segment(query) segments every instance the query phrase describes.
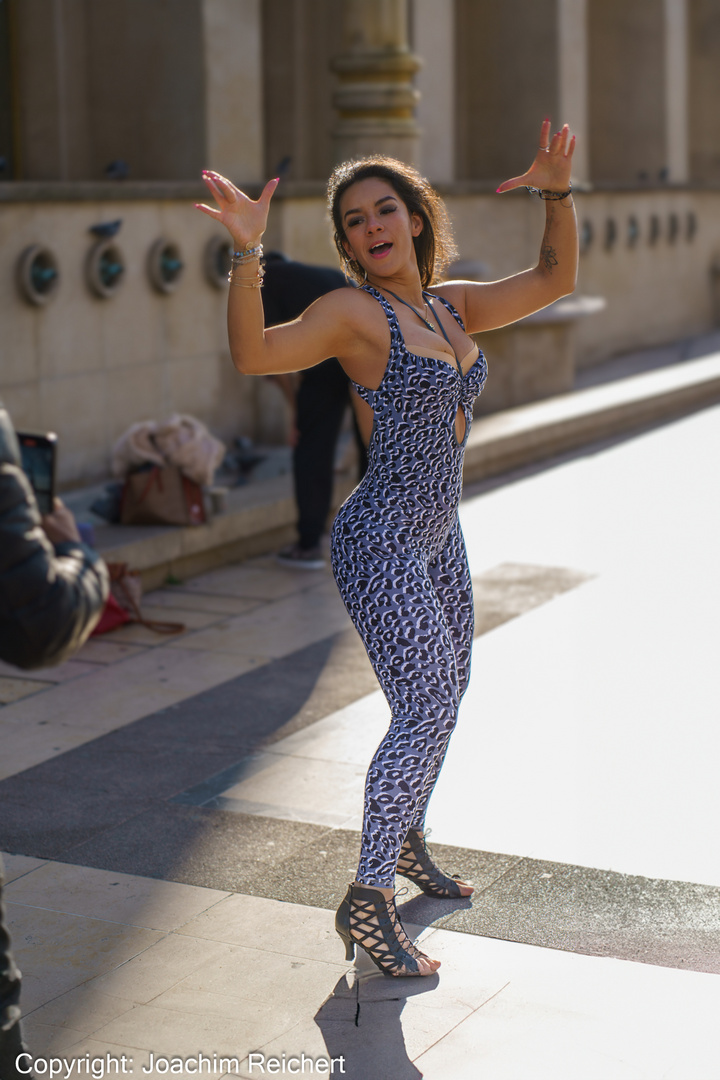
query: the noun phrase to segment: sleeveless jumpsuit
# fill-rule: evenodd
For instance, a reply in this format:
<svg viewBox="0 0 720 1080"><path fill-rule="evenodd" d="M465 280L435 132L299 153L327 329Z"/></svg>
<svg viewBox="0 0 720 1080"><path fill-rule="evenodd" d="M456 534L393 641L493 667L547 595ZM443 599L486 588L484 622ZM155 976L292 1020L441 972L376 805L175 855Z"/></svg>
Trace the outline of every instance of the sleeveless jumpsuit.
<svg viewBox="0 0 720 1080"><path fill-rule="evenodd" d="M361 636L392 713L391 723L370 764L366 780L361 851L357 880L368 886L393 887L399 852L409 827L422 829L427 805L439 773L468 681L474 624L471 580L458 515L464 452L471 426L473 403L484 384L488 370L482 352L465 376L451 362L409 353L392 306L376 289L366 285L365 290L381 304L389 323L391 339L389 359L380 386L374 391L355 383L355 390L375 411L366 475L338 512L331 534L332 571L348 612ZM459 406L465 415L465 434L459 444L454 425ZM426 294L441 302L463 327L457 311L444 299Z"/></svg>

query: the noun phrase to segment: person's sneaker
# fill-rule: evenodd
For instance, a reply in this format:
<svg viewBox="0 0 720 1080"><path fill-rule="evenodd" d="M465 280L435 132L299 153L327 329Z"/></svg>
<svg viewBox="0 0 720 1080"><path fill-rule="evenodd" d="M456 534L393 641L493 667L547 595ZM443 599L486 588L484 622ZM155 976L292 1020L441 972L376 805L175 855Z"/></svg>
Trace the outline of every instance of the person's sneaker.
<svg viewBox="0 0 720 1080"><path fill-rule="evenodd" d="M276 561L283 565L301 569L314 570L324 569L326 563L319 546L307 549L302 549L298 543L294 543L280 550L276 556Z"/></svg>

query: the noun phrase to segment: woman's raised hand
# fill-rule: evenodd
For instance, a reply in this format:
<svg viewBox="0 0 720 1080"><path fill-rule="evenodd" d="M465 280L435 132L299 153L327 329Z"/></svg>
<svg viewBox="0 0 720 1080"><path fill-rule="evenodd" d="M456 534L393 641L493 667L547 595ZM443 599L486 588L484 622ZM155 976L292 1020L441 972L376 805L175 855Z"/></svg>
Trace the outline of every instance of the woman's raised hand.
<svg viewBox="0 0 720 1080"><path fill-rule="evenodd" d="M202 177L217 205L217 209L203 204L194 204L197 208L226 227L232 236L235 246L239 249L258 242L265 231L271 198L279 182L277 178L269 181L265 186L259 199L255 201L249 198L230 181L216 172L204 170Z"/></svg>
<svg viewBox="0 0 720 1080"><path fill-rule="evenodd" d="M502 193L523 186L529 186L541 189L562 192L570 188L572 157L575 146L575 136L570 137L569 127L567 124L550 138L551 121L547 119L542 123L538 152L533 163L528 171L522 175L506 181L498 187L497 192Z"/></svg>

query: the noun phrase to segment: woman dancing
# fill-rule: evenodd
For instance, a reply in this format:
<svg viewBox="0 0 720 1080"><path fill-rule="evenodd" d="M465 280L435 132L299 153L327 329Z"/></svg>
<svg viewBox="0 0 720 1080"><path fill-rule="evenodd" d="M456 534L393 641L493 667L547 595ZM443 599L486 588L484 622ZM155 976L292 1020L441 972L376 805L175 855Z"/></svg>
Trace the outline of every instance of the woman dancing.
<svg viewBox="0 0 720 1080"><path fill-rule="evenodd" d="M214 171L202 175L218 207L197 206L229 230L235 249L230 277L228 316L230 348L235 367L243 373L272 374L303 370L335 355L349 376L372 423L367 474L336 515L331 544L333 572L348 611L364 643L392 712L391 724L370 765L366 781L361 852L357 875L338 911L335 924L350 961L358 944L382 971L393 976L431 975L440 965L420 951L403 930L394 901L395 873L414 881L429 897L469 897L473 888L439 871L424 844L424 818L468 682L473 631L471 580L458 515L463 457L472 419L472 405L486 378L485 358L468 335L508 325L574 290L577 266L577 231L569 178L574 142L567 126L551 137L549 119L542 124L539 149L529 171L500 185L499 193L527 185L546 201L546 224L537 266L502 280L483 284L457 280L432 286L455 252L444 206L429 184L410 167L387 157L373 157L342 164L330 176L328 198L338 252L359 288L337 290L316 301L294 322L265 330L259 288L262 282L261 241L276 180L270 181L255 202Z"/></svg>

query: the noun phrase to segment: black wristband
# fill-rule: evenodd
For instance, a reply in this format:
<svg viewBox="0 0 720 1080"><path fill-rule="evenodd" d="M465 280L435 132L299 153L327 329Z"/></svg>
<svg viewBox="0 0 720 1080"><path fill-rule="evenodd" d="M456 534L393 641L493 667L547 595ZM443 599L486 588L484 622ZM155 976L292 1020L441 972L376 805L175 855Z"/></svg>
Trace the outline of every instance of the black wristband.
<svg viewBox="0 0 720 1080"><path fill-rule="evenodd" d="M545 201L561 201L572 194L572 185L565 192L558 192L545 189L541 189L530 186L525 186L529 194L537 194L539 198Z"/></svg>

